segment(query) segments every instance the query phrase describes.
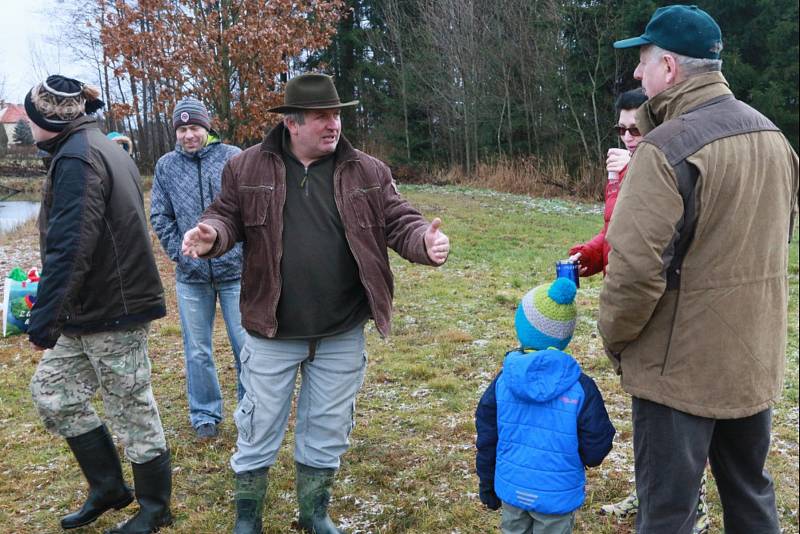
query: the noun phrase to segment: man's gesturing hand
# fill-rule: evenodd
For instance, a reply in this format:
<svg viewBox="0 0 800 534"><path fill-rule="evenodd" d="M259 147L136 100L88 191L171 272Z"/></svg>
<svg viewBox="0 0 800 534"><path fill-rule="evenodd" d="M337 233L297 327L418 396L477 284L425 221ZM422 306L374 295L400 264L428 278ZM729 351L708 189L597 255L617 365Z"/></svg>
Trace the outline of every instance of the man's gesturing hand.
<svg viewBox="0 0 800 534"><path fill-rule="evenodd" d="M449 238L440 229L442 222L440 218L435 218L427 228L424 236L424 240L428 257L437 265L443 264L447 258L449 253Z"/></svg>
<svg viewBox="0 0 800 534"><path fill-rule="evenodd" d="M217 232L212 226L202 223L198 223L198 225L185 233L182 244L182 254L196 259L200 256L207 254L211 249L217 237Z"/></svg>

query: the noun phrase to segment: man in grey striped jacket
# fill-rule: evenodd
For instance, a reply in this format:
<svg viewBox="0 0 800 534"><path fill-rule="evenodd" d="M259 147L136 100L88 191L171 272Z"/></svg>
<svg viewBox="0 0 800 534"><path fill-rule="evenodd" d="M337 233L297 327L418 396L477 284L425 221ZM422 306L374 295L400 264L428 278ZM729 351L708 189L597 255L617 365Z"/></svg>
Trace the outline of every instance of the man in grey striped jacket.
<svg viewBox="0 0 800 534"><path fill-rule="evenodd" d="M217 298L220 303L237 370L237 393L240 400L244 393L239 377L240 364L239 353L244 340L244 331L241 325L239 301L242 256L241 243L217 259L194 259L181 254L181 243L185 232L195 226L200 216L220 192L222 170L229 159L242 151L237 147L221 143L218 135L211 129L208 111L199 100L188 98L178 102L172 115L177 141L175 150L161 157L156 166L151 201L151 223L170 259L175 262L176 290L185 352L187 392L190 420L198 438L204 440L216 437L222 417L222 397L212 349L212 336Z"/></svg>

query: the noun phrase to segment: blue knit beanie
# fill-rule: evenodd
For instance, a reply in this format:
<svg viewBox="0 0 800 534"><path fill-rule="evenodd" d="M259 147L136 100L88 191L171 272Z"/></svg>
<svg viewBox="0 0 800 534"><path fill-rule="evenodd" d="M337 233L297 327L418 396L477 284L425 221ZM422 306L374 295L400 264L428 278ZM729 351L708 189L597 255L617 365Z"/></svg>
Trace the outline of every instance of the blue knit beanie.
<svg viewBox="0 0 800 534"><path fill-rule="evenodd" d="M193 98L187 97L178 102L174 108L172 120L173 122L173 128L177 130L181 126L193 124L201 126L207 130L211 130L209 115L206 106L200 101Z"/></svg>
<svg viewBox="0 0 800 534"><path fill-rule="evenodd" d="M515 326L518 338L523 349L543 350L552 347L562 350L567 346L573 335L576 322L577 312L574 300L577 290L574 282L565 278L558 278L551 284L538 286L527 293L522 299L517 309L515 317Z"/></svg>

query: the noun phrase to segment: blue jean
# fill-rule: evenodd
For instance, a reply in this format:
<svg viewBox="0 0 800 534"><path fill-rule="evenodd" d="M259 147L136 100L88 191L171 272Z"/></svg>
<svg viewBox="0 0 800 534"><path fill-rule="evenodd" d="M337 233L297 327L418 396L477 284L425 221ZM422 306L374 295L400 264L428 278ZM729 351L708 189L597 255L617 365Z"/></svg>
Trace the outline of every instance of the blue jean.
<svg viewBox="0 0 800 534"><path fill-rule="evenodd" d="M223 402L212 350L212 338L217 298L220 304L237 371L237 398L241 399L245 395L240 376L241 366L239 356L245 337L245 332L241 325L241 318L239 308L240 280L209 283L190 283L176 282L176 290L183 337L186 369L186 378L190 420L193 427L208 423L218 424L222 419Z"/></svg>
<svg viewBox="0 0 800 534"><path fill-rule="evenodd" d="M298 369L302 376L296 412L295 439L295 461L316 468L339 468L341 456L349 447L349 436L354 424L355 398L363 382L367 361L364 339L363 324L344 333L320 339L312 352L309 340L274 340L249 335L242 351L242 380L247 390L234 415L238 431L237 448L231 460L231 468L237 473L259 469L273 464L286 431Z"/></svg>

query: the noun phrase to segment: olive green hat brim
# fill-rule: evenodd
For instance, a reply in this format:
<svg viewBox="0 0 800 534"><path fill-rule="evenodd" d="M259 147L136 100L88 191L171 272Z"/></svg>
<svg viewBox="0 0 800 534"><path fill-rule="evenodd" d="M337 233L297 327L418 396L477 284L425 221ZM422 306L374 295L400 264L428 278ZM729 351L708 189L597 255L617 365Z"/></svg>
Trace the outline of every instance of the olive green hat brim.
<svg viewBox="0 0 800 534"><path fill-rule="evenodd" d="M312 104L296 105L283 105L271 108L267 110L268 112L279 113L288 113L301 111L335 109L356 106L359 102L357 99L353 101L344 103L323 103L316 105Z"/></svg>

